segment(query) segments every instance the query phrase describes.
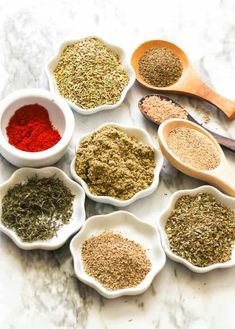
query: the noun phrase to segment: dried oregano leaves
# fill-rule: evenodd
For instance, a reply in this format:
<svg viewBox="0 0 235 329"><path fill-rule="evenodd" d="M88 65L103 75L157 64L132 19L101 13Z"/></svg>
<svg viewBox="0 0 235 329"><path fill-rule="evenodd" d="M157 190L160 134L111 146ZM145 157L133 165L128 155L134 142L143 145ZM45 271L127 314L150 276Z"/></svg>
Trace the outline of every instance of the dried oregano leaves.
<svg viewBox="0 0 235 329"><path fill-rule="evenodd" d="M91 193L102 196L108 196L123 200L129 199L135 194L141 190L146 189L153 181L155 165L155 157L153 149L149 146L143 144L133 137L129 137L126 133L119 128L114 126L105 126L83 139L77 151L76 157L75 168L76 172L87 184Z"/></svg>
<svg viewBox="0 0 235 329"><path fill-rule="evenodd" d="M217 263L221 263L231 260L232 250L235 240L235 213L216 199L213 195L206 193L200 193L194 196L184 195L178 199L173 210L166 223L165 229L168 237L171 250L177 255L187 260L195 266L204 267Z"/></svg>
<svg viewBox="0 0 235 329"><path fill-rule="evenodd" d="M83 244L81 253L84 266L86 272L102 284L107 290L114 290L135 287L142 282L151 269L151 263L146 254L145 250L137 243L124 237L120 233L107 231L86 240Z"/></svg>
<svg viewBox="0 0 235 329"><path fill-rule="evenodd" d="M39 240L47 240L52 238L63 224L68 224L72 214L73 199L75 199L70 190L60 179L53 176L46 178L39 178L35 175L34 177L30 178L24 183L17 184L9 190L2 200L2 224L8 228L14 230L23 242L31 242Z"/></svg>
<svg viewBox="0 0 235 329"><path fill-rule="evenodd" d="M65 47L60 57L57 65L54 71L54 74L59 91L64 98L68 99L84 109L90 109L101 105L114 104L119 100L123 90L129 81L128 75L123 68L118 55L97 38L88 37Z"/></svg>

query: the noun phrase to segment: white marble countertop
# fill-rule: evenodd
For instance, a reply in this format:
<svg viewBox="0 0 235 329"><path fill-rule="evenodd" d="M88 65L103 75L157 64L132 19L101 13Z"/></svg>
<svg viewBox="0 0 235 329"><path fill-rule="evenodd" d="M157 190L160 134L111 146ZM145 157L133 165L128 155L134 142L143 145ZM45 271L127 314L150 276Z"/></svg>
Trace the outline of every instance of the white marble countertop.
<svg viewBox="0 0 235 329"><path fill-rule="evenodd" d="M49 88L44 69L45 64L62 40L91 35L98 35L114 44L124 47L130 54L143 41L151 39L166 39L176 43L184 49L197 70L207 83L224 95L234 99L235 71L235 0L199 0L195 1L175 0L116 1L112 0L41 0L37 1L25 0L0 0L0 94L1 98L15 90L28 87ZM147 291L139 296L107 300L101 297L92 289L79 282L74 275L68 243L56 252L36 251L21 251L4 235L0 233L0 329L54 329L58 328L65 329L81 328L88 329L155 329L233 329L235 321L235 268L214 271L207 274L199 275L191 272L183 266L168 260L164 268ZM77 138L107 121L122 123L145 128L156 139L157 129L142 117L137 108L138 99L149 92L135 84L122 106L118 109L89 116L76 115L76 129L71 147L58 166L68 173ZM156 223L158 214L166 205L171 194L178 189L191 188L201 185L201 182L183 175L166 163L162 172L160 185L154 194L125 208L147 222ZM235 123L227 120L224 115L195 100L179 96L175 97L199 118L203 118L203 112L212 116L208 126L228 136L235 136ZM114 207L95 203L87 199L86 206L87 216L114 211ZM16 169L0 157L0 182L4 182ZM227 159L235 169L235 154L226 151Z"/></svg>

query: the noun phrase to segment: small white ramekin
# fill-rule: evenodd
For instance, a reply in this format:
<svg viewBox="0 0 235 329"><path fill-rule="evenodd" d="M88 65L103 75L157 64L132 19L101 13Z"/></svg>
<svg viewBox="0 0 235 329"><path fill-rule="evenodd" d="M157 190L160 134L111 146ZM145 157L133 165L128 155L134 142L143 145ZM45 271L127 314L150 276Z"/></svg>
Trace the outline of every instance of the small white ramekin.
<svg viewBox="0 0 235 329"><path fill-rule="evenodd" d="M97 202L111 204L118 207L124 207L129 205L137 200L149 195L155 191L159 183L159 177L161 169L163 165L163 157L161 151L157 150L151 139L150 135L144 130L140 128L137 128L120 125L116 123L105 123L95 130L96 131L106 126L112 126L117 127L124 131L129 137L134 137L145 145L149 145L153 150L155 155L156 164L154 172L154 176L152 184L147 188L136 193L134 196L127 200L119 200L109 196L98 196L91 193L86 182L79 176L77 174L75 169L76 155L72 161L70 169L71 169L71 173L74 179L81 184L84 189L87 196L91 199ZM78 149L82 140L83 140L94 132L94 131L84 136L78 141L77 148Z"/></svg>
<svg viewBox="0 0 235 329"><path fill-rule="evenodd" d="M223 263L217 263L209 266L203 267L199 267L194 265L185 259L175 254L171 251L167 235L165 229L166 222L173 210L177 201L181 196L185 195L189 195L193 196L199 193L208 193L212 195L219 201L226 206L234 211L235 211L235 198L227 196L221 192L217 189L211 186L205 185L194 189L182 190L173 193L170 199L167 207L160 215L157 222L158 228L160 232L161 236L162 245L168 257L173 260L184 265L194 272L201 273L205 273L215 269L222 268L226 268L231 267L235 265L235 246L234 246L232 255L231 260Z"/></svg>
<svg viewBox="0 0 235 329"><path fill-rule="evenodd" d="M155 227L141 220L129 212L123 211L118 211L110 214L90 217L85 223L79 233L75 235L70 244L70 248L73 259L75 273L79 280L92 287L103 296L111 299L126 295L137 295L143 293L151 284L154 278L161 270L165 266L166 257L161 245L160 236ZM123 289L112 291L108 290L95 279L86 273L83 264L81 253L81 249L84 242L89 238L95 235L99 235L105 231L117 232L121 234L125 237L138 243L145 249L152 266L150 271L142 282L136 287Z"/></svg>
<svg viewBox="0 0 235 329"><path fill-rule="evenodd" d="M79 230L83 224L85 220L85 208L84 204L85 200L85 194L82 188L76 183L72 180L61 170L55 167L46 167L41 169L27 168L23 168L16 170L8 180L4 183L0 185L0 206L4 197L9 189L14 187L17 184L25 182L27 179L36 175L40 178L54 176L62 180L65 185L69 188L74 196L73 207L73 212L69 223L64 225L58 230L56 235L50 240L29 242L23 242L17 234L12 230L3 225L1 220L2 214L2 208L0 207L0 231L1 231L11 238L12 241L20 248L26 250L41 249L50 250L54 250L59 248L66 242L68 238Z"/></svg>
<svg viewBox="0 0 235 329"><path fill-rule="evenodd" d="M98 106L94 108L88 109L84 109L74 103L68 99L65 99L68 103L72 109L79 113L84 115L88 115L96 113L101 111L114 109L121 105L125 98L128 91L133 85L135 81L135 73L125 52L122 48L115 46L96 36L90 36L93 38L97 38L112 50L117 53L120 58L123 68L127 73L129 77L129 82L125 87L122 92L119 100L115 104L109 105L104 105ZM81 39L65 41L59 47L57 52L48 62L46 66L46 72L49 82L49 86L52 91L58 94L63 97L58 90L56 81L53 73L56 66L65 47L76 42L83 40L84 38Z"/></svg>
<svg viewBox="0 0 235 329"><path fill-rule="evenodd" d="M18 167L41 167L51 165L57 162L65 153L68 147L72 137L75 123L73 114L70 108L66 102L55 94L46 90L36 89L24 89L12 93L5 98L0 103L0 152L9 162ZM39 152L26 152L18 149L9 143L6 131L10 118L14 115L15 111L21 107L30 104L38 104L46 108L49 114L49 117L54 127L57 129L61 136L61 140L55 145L49 149Z"/></svg>

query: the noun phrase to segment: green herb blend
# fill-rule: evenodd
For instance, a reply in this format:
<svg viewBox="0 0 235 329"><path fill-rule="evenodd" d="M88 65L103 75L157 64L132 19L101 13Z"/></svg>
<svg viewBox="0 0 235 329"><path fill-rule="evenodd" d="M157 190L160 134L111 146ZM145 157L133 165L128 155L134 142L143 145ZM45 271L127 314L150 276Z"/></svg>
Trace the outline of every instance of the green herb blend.
<svg viewBox="0 0 235 329"><path fill-rule="evenodd" d="M57 65L54 71L54 74L59 92L64 98L68 99L84 109L90 109L101 105L114 104L119 100L123 90L129 81L128 75L122 67L119 56L115 53L101 41L99 39L88 37L65 47L61 55Z"/></svg>
<svg viewBox="0 0 235 329"><path fill-rule="evenodd" d="M168 237L171 250L177 255L187 260L195 266L203 267L218 263L228 262L231 258L233 246L235 242L235 213L216 199L213 195L206 193L200 193L194 196L186 195L179 198L176 203L174 209L166 222L165 229Z"/></svg>
<svg viewBox="0 0 235 329"><path fill-rule="evenodd" d="M130 199L136 193L150 186L153 180L155 165L155 155L153 149L149 146L143 144L133 137L128 136L123 130L118 127L112 126L105 126L83 139L77 151L76 157L75 168L76 172L87 184L91 193L96 195L113 197L117 199L124 200Z"/></svg>
<svg viewBox="0 0 235 329"><path fill-rule="evenodd" d="M30 178L25 182L16 185L12 188L8 190L7 194L2 198L2 224L16 232L17 235L25 242L31 242L39 240L48 240L52 238L63 224L68 224L72 214L72 209L74 196L71 192L60 179L53 176L46 178L39 178L35 175L34 177Z"/></svg>

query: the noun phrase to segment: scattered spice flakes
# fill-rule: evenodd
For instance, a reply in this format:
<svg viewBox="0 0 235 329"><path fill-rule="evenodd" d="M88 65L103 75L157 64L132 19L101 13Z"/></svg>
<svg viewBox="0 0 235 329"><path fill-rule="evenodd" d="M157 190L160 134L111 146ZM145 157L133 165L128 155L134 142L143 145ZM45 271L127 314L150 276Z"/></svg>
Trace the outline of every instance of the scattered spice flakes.
<svg viewBox="0 0 235 329"><path fill-rule="evenodd" d="M129 77L127 73L123 68L118 54L115 53L101 41L99 39L88 37L65 47L60 57L57 65L54 71L54 74L59 92L64 98L68 99L84 109L90 109L99 106L109 104L114 104L119 100L123 90L129 81Z"/></svg>
<svg viewBox="0 0 235 329"><path fill-rule="evenodd" d="M164 47L153 47L146 51L140 58L138 63L138 67L139 73L143 80L149 84L158 87L166 87L176 83L181 76L183 71L183 67L181 61L177 55L169 49Z"/></svg>
<svg viewBox="0 0 235 329"><path fill-rule="evenodd" d="M129 199L135 194L141 190L145 189L150 186L154 178L155 162L155 157L153 149L149 146L143 144L136 139L127 135L124 131L117 127L113 126L106 126L91 134L82 141L77 151L76 157L75 168L76 172L87 184L91 193L98 195L104 195L116 198L116 199L125 200Z"/></svg>
<svg viewBox="0 0 235 329"><path fill-rule="evenodd" d="M206 193L200 193L194 196L186 195L179 198L176 203L173 211L167 220L165 227L166 233L168 237L171 250L177 255L187 260L195 266L203 267L218 263L230 261L235 240L235 213L216 199L213 195Z"/></svg>
<svg viewBox="0 0 235 329"><path fill-rule="evenodd" d="M159 95L153 95L145 98L140 106L142 111L155 122L159 124L169 119L176 118L185 119L189 118L188 117L187 111L170 100L167 100L158 96Z"/></svg>
<svg viewBox="0 0 235 329"><path fill-rule="evenodd" d="M197 169L202 170L210 170L215 168L219 165L221 160L219 151L215 144L206 136L200 132L195 129L183 127L179 127L174 129L170 131L167 137L167 143L169 147L181 161Z"/></svg>
<svg viewBox="0 0 235 329"><path fill-rule="evenodd" d="M84 266L86 272L102 284L107 290L116 290L138 286L144 279L151 269L151 263L146 254L145 250L137 243L124 237L119 233L107 231L95 236L94 236L86 240L83 244L81 253Z"/></svg>

